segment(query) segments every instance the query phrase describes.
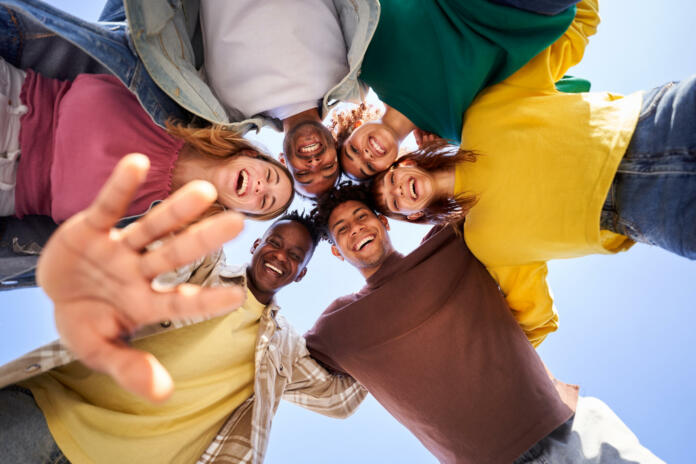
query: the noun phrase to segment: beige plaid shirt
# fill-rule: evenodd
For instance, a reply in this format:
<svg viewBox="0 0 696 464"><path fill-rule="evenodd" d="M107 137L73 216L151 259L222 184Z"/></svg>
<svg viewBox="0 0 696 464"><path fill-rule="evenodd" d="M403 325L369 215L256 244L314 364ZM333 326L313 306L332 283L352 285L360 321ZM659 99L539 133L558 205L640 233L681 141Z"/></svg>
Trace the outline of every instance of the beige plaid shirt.
<svg viewBox="0 0 696 464"><path fill-rule="evenodd" d="M272 419L282 398L319 413L332 417L343 418L349 416L359 405L367 394L367 390L350 377L331 374L310 357L304 340L278 312L278 307L273 300L265 309L261 317L255 352L255 371L254 394L232 412L198 462L203 463L262 463L266 451ZM0 367L0 388L13 384L73 361L76 359L58 340ZM224 256L220 252L193 265L160 277L156 283L163 286L167 286L185 281L213 286L235 283L246 286L245 267L231 267L224 264ZM134 335L133 340L197 323L203 319L191 319L183 321L168 321L145 327Z"/></svg>

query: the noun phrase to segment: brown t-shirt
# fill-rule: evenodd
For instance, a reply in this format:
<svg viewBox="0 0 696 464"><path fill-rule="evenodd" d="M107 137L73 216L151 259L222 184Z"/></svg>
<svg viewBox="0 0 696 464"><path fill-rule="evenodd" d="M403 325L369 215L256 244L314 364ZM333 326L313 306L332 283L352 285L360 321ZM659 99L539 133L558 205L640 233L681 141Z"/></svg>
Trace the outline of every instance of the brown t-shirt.
<svg viewBox="0 0 696 464"><path fill-rule="evenodd" d="M465 242L448 228L435 234L405 258L394 252L358 293L340 298L333 302L305 336L311 355L330 368L354 376L398 420L412 432L439 460L449 463L509 463L569 418L573 412L561 399L542 362L513 318L496 283L466 247Z"/></svg>

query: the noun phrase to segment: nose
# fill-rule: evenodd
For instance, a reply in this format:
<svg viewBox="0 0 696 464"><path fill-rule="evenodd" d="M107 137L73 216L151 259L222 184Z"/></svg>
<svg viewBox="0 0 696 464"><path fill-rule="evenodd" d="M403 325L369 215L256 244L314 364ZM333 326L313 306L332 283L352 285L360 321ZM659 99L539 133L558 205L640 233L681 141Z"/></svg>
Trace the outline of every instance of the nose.
<svg viewBox="0 0 696 464"><path fill-rule="evenodd" d="M257 194L261 194L265 193L267 186L266 181L262 178L258 178L254 186L254 192Z"/></svg>
<svg viewBox="0 0 696 464"><path fill-rule="evenodd" d="M351 226L351 236L355 236L356 235L363 230L365 226L363 224L357 223L353 223Z"/></svg>
<svg viewBox="0 0 696 464"><path fill-rule="evenodd" d="M317 157L312 157L306 161L307 168L311 170L315 170L319 167L320 163L320 159Z"/></svg>
<svg viewBox="0 0 696 464"><path fill-rule="evenodd" d="M274 251L274 255L277 261L283 262L287 262L287 258L286 251L283 249L278 249Z"/></svg>
<svg viewBox="0 0 696 464"><path fill-rule="evenodd" d="M403 188L401 184L400 183L396 183L392 186L391 187L390 192L392 196L399 197L403 197Z"/></svg>

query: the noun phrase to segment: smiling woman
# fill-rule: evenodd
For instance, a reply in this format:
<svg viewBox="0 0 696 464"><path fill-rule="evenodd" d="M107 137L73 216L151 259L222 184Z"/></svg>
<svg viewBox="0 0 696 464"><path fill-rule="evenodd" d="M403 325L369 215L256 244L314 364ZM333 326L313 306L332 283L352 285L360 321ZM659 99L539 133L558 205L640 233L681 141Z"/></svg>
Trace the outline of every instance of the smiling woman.
<svg viewBox="0 0 696 464"><path fill-rule="evenodd" d="M211 182L218 190L218 203L209 211L219 210L224 207L234 209L254 219L263 220L274 218L287 209L293 198L292 178L288 170L280 162L269 156L259 152L249 141L240 137L235 133L218 126L207 128L193 128L184 126L168 125L169 133L185 141L173 168L172 181L172 188L176 189L193 179L202 179Z"/></svg>
<svg viewBox="0 0 696 464"><path fill-rule="evenodd" d="M10 118L14 131L9 132L18 148L14 159L3 165L12 176L13 189L1 192L2 215L48 215L59 224L89 205L119 160L130 152L143 152L150 158L151 169L127 211L128 216L143 214L156 201L164 199L174 190L195 179L207 180L215 185L219 195L217 204L210 209L211 214L230 207L256 219L268 219L280 215L291 202L294 195L290 173L279 162L264 154L237 133L220 127L194 128L171 124L167 130L156 125L142 108L136 97L113 76L80 74L72 82L49 79L31 70L22 71L1 60L0 67L12 77L12 100L18 103Z"/></svg>

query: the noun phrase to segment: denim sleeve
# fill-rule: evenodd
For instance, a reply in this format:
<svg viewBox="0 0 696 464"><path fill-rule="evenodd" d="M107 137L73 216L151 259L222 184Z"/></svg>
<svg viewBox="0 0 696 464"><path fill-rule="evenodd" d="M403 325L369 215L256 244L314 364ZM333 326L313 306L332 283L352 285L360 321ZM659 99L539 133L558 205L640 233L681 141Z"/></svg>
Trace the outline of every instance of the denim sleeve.
<svg viewBox="0 0 696 464"><path fill-rule="evenodd" d="M99 17L98 21L113 22L125 22L126 18L123 0L107 0L105 5Z"/></svg>
<svg viewBox="0 0 696 464"><path fill-rule="evenodd" d="M490 2L506 6L513 7L523 10L546 15L555 15L578 3L579 0L489 0Z"/></svg>

